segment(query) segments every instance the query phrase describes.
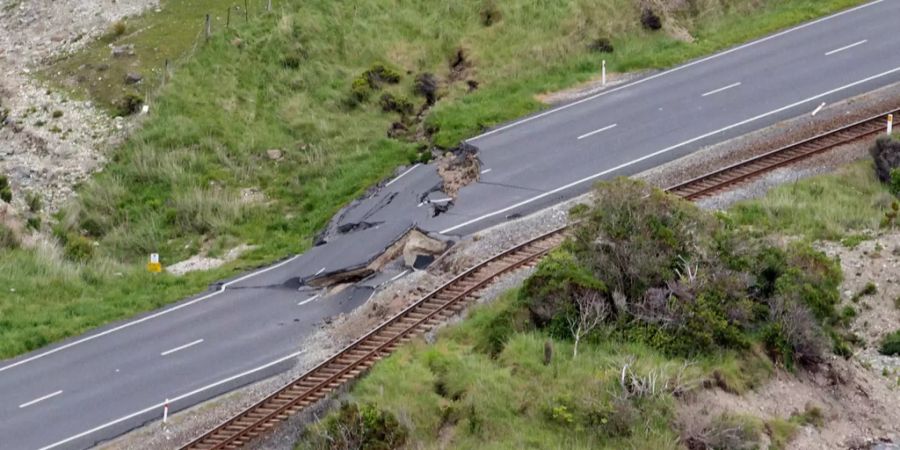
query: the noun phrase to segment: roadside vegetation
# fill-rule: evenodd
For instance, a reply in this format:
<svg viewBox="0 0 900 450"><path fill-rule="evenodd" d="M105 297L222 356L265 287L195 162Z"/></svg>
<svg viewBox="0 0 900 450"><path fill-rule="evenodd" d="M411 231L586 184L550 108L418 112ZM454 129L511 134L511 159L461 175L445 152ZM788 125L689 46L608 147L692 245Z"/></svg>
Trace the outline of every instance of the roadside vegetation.
<svg viewBox="0 0 900 450"><path fill-rule="evenodd" d="M727 219L635 181L621 179L598 185L594 205L575 208L571 214L580 220L569 239L543 261L522 287L477 310L461 324L442 331L434 344L413 343L378 365L351 391L344 406L307 430L297 448L382 448L372 436L390 436L410 448L755 448L766 440L783 449L799 425L821 420L821 413L810 410L796 417L776 418L724 415L708 419L678 414L677 401L699 389L716 388L739 394L765 382L775 370L817 372L835 355L850 356L837 306L842 275L838 263L804 244L783 244L767 235L751 238ZM347 421L346 410L369 410L392 420L379 423Z"/></svg>
<svg viewBox="0 0 900 450"><path fill-rule="evenodd" d="M189 2L163 1L162 10L111 25L108 35L82 52L58 62L42 76L111 109L111 114L134 114L146 103L151 109L140 130L110 154L107 168L79 187L78 197L49 223L34 223L54 241L21 246L23 229L0 231L0 287L0 357L8 357L175 300L229 274L278 259L308 248L314 235L340 207L403 164L426 159L489 126L543 108L533 96L595 78L602 58L612 72L662 68L861 2L857 0L723 1L678 2L617 0L544 2L473 0L446 3L369 0L361 2L306 1L283 4L276 1L272 12L251 1L246 20L240 5L231 8L230 29L223 26L227 10L219 2ZM241 243L257 247L223 269L180 277L143 274L148 253L160 252L164 266L203 252L213 257ZM213 36L206 42L202 35L203 14L212 13ZM125 79L131 70L143 75L139 81ZM168 58L171 73L160 73ZM114 57L110 46L121 49Z"/></svg>

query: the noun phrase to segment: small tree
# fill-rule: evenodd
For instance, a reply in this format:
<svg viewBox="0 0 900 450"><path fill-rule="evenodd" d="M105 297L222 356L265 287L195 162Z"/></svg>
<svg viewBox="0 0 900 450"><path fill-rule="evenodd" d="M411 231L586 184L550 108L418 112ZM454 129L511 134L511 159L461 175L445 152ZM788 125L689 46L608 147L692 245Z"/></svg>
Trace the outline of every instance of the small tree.
<svg viewBox="0 0 900 450"><path fill-rule="evenodd" d="M568 317L567 321L574 340L573 358L577 357L578 353L578 346L581 339L602 324L608 315L608 304L601 293L596 291L588 291L575 298L577 313Z"/></svg>

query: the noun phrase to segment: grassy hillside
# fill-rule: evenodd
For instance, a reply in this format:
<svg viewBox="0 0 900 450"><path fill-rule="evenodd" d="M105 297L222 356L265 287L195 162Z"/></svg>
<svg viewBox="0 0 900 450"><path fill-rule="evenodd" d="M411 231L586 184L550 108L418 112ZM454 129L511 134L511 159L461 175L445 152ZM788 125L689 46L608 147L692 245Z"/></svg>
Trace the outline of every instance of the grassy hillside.
<svg viewBox="0 0 900 450"><path fill-rule="evenodd" d="M250 3L251 19L244 24L240 4L233 10L230 30L222 26L225 4L199 1L195 3L163 2L163 11L129 21L121 34L114 33L68 60L60 61L45 74L80 73L59 82L116 110L141 96L150 102L151 112L142 129L113 153L105 170L79 188L79 198L59 216L53 231L63 249L16 249L6 244L0 251L0 286L11 287L0 296L0 357L9 357L112 320L171 302L217 278L307 249L312 235L344 204L400 165L419 158L432 146L448 148L485 127L542 108L533 95L596 77L600 59L607 59L610 71L662 68L856 3L860 0L729 1L703 0L682 11L656 10L666 27L654 32L641 27L641 11L632 0L464 1L447 2L370 0L353 2L316 0L275 4L272 13L264 13L259 2ZM259 247L225 269L178 278L142 274L147 253L158 251L167 265L204 250L215 256L241 242ZM124 87L118 77L129 70L143 71L144 79L137 87ZM108 45L135 44L135 57L112 58ZM212 11L215 33L207 43L201 37L202 15ZM160 60L176 60L171 77L161 88ZM395 121L410 129L405 138L389 139L386 132ZM110 72L108 84L90 82L100 67ZM432 94L437 104L417 115ZM615 52L597 53L605 39ZM281 158L268 158L269 149L280 150ZM436 93L427 87L436 81Z"/></svg>

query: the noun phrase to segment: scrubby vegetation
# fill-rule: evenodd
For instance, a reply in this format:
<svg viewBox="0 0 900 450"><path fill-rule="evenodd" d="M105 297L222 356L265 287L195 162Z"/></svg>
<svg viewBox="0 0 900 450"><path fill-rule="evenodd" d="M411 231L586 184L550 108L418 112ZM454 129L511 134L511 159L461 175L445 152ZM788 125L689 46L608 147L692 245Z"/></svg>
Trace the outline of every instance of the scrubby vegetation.
<svg viewBox="0 0 900 450"><path fill-rule="evenodd" d="M890 356L900 356L900 328L898 330L892 333L885 336L879 349L879 352L885 355Z"/></svg>
<svg viewBox="0 0 900 450"><path fill-rule="evenodd" d="M598 185L593 206L573 209L578 221L569 239L542 262L520 290L512 291L495 303L477 310L462 324L445 331L433 346L418 343L403 349L378 366L351 391L350 399L391 413L408 432L413 447L508 448L680 448L758 448L767 436L777 449L785 446L799 425L821 423L821 411L811 408L791 419L766 421L750 416L723 415L704 421L675 416L675 400L706 385L739 394L766 379L778 365L790 370L816 371L835 349L843 354L840 315L835 311L842 276L838 264L804 244L785 245L764 237L749 238L726 217L702 211L694 205L633 180L621 179ZM324 424L310 429L301 446L320 441Z"/></svg>
<svg viewBox="0 0 900 450"><path fill-rule="evenodd" d="M63 84L120 114L135 113L145 102L151 109L142 129L110 155L106 169L79 188L79 198L48 225L67 250L44 253L20 249L0 255L0 285L16 287L16 293L0 298L5 324L0 330L0 356L9 356L170 301L206 285L209 281L308 248L312 237L341 206L402 164L428 158L430 147L445 149L489 126L542 108L533 95L590 79L599 71L598 56L590 47L599 38L607 39L616 52L605 55L610 72L665 67L856 3L860 0L704 1L691 7L654 9L663 24L662 31L643 30L640 8L634 0L556 0L548 2L464 0L446 3L366 1L356 2L312 1L278 4L267 14L259 2L250 2L250 11L207 0L184 1L163 1L162 12L129 19L123 34L111 33L84 51L58 62L42 75L50 79L66 73ZM164 265L183 260L206 246L221 247L242 242L259 246L223 270L175 279L167 275L146 277L142 267L150 251L161 253ZM204 14L212 13L214 34L208 41L201 38ZM676 38L665 30L673 24L694 36L693 44ZM241 201L245 188L262 191L266 201ZM144 75L139 85L123 84L130 70ZM269 158L267 150L280 150L281 158Z"/></svg>

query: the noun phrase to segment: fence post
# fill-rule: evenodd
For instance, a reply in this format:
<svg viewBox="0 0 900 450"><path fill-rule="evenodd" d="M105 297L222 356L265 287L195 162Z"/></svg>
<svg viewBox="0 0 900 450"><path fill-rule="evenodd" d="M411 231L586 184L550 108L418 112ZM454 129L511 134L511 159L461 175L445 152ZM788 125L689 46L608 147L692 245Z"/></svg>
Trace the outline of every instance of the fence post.
<svg viewBox="0 0 900 450"><path fill-rule="evenodd" d="M266 11L269 12L271 11L272 7L272 0L267 0L267 4Z"/></svg>
<svg viewBox="0 0 900 450"><path fill-rule="evenodd" d="M211 33L211 19L210 14L206 14L205 19L205 34L206 40L209 40Z"/></svg>
<svg viewBox="0 0 900 450"><path fill-rule="evenodd" d="M892 136L893 120L893 114L889 114L887 118L887 132L888 136Z"/></svg>
<svg viewBox="0 0 900 450"><path fill-rule="evenodd" d="M231 14L232 6L229 6L227 9L226 20L226 28L230 28L230 18Z"/></svg>
<svg viewBox="0 0 900 450"><path fill-rule="evenodd" d="M607 82L606 65L606 60L602 60L602 86L606 86Z"/></svg>
<svg viewBox="0 0 900 450"><path fill-rule="evenodd" d="M245 22L248 22L249 20L249 9L248 0L245 0L245 9L244 7L245 14Z"/></svg>

